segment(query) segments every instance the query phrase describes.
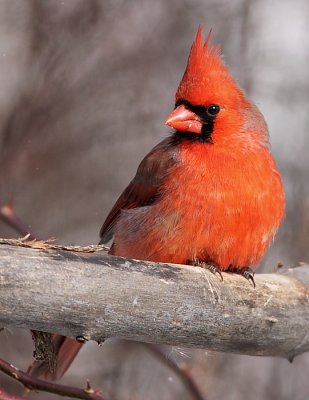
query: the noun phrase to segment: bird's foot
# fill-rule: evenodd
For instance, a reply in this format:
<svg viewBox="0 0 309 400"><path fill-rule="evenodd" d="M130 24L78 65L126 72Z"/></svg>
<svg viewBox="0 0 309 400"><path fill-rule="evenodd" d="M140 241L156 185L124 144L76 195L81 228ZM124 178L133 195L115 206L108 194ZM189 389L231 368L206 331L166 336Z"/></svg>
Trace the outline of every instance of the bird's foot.
<svg viewBox="0 0 309 400"><path fill-rule="evenodd" d="M209 262L208 263L200 261L201 260L196 259L195 260L191 260L187 263L190 265L194 266L198 266L200 267L208 270L214 274L218 273L221 279L222 282L223 280L223 276L220 269L219 268L216 264Z"/></svg>
<svg viewBox="0 0 309 400"><path fill-rule="evenodd" d="M251 267L246 267L239 270L234 270L233 272L237 273L245 277L249 282L251 281L253 285L254 289L256 286L254 278L254 274L255 274Z"/></svg>

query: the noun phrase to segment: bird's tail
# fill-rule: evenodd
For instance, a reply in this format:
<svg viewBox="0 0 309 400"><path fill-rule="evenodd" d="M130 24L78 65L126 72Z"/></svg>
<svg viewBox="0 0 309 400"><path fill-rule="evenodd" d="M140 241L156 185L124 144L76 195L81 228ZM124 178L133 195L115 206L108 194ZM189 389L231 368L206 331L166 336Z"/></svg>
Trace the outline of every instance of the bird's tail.
<svg viewBox="0 0 309 400"><path fill-rule="evenodd" d="M47 380L54 381L60 379L65 373L77 355L80 349L83 344L76 341L77 340L71 339L54 333L52 340L56 354L56 366L54 371L51 371L48 365L45 361L34 361L29 367L27 373L32 376L38 378L43 377Z"/></svg>

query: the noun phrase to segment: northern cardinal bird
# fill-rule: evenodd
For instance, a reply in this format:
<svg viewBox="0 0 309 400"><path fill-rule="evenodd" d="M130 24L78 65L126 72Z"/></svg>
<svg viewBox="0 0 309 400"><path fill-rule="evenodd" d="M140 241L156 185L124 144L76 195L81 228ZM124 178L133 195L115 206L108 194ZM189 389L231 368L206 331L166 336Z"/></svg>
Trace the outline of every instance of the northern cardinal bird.
<svg viewBox="0 0 309 400"><path fill-rule="evenodd" d="M284 215L285 201L281 178L270 152L267 126L262 115L255 105L251 103L232 77L220 54L219 47L210 47L210 34L204 44L200 26L192 46L185 72L176 93L175 108L166 121L176 132L158 144L143 160L139 166L135 177L121 195L107 217L100 232L102 238L101 243L105 243L114 235L110 254L119 256L152 261L185 264L201 264L215 271L231 271L243 274L254 282L249 268L258 264L274 237Z"/></svg>
<svg viewBox="0 0 309 400"><path fill-rule="evenodd" d="M274 237L284 215L285 201L281 178L270 152L267 126L262 115L255 105L251 103L232 77L220 54L219 47L210 47L210 34L204 43L201 26L193 43L185 72L177 90L175 108L166 121L167 125L175 129L173 133L150 151L140 164L135 177L121 195L107 217L101 229L101 243L105 243L114 237L110 251L112 255L151 261L199 265L209 268L214 272L230 271L242 274L254 283L251 268L258 264ZM60 345L58 369L52 377L60 377L72 361L81 345L67 338Z"/></svg>

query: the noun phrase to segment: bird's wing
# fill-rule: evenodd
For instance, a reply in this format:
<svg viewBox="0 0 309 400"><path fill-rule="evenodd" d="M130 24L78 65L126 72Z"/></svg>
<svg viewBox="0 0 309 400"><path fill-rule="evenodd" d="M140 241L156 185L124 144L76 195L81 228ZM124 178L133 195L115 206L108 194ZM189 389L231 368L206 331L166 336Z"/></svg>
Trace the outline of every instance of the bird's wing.
<svg viewBox="0 0 309 400"><path fill-rule="evenodd" d="M177 162L177 150L175 146L171 145L169 137L155 146L142 161L139 166L136 174L134 178L120 196L108 215L100 231L101 240L100 244L106 243L112 238L113 232L113 228L120 215L121 209L130 209L144 206L152 204L158 197L165 177L171 166Z"/></svg>

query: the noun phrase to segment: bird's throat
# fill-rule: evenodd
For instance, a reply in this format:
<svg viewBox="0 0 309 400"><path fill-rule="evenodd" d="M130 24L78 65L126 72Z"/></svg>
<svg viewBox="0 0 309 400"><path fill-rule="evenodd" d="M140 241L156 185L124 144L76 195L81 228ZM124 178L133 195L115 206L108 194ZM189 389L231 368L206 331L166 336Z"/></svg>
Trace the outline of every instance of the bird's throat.
<svg viewBox="0 0 309 400"><path fill-rule="evenodd" d="M212 120L212 124L203 124L202 132L199 134L188 132L175 131L172 137L174 143L179 143L185 141L198 142L208 144L213 144L212 136L213 128L213 122Z"/></svg>

